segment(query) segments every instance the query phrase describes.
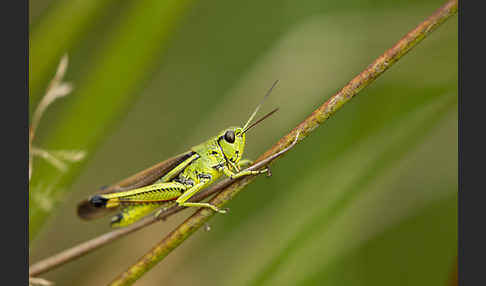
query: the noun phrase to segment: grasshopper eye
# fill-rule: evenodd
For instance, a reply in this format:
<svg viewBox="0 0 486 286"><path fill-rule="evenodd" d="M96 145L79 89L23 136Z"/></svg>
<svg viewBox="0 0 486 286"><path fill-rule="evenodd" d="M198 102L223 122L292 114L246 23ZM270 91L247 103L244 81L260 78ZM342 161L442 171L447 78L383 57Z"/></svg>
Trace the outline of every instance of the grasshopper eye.
<svg viewBox="0 0 486 286"><path fill-rule="evenodd" d="M235 139L235 134L233 130L229 130L225 133L224 138L228 143L234 143Z"/></svg>

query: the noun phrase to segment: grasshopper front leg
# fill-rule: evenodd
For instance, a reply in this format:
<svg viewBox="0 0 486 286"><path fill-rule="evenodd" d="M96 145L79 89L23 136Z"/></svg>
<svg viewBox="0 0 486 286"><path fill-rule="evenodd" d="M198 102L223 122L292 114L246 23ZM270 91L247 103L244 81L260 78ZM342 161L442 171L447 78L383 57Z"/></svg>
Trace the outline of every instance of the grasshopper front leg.
<svg viewBox="0 0 486 286"><path fill-rule="evenodd" d="M228 168L225 164L222 168L223 173L230 178L233 179L239 178L245 176L252 175L256 175L266 173L270 170L267 168L260 170L245 170L239 171L235 173ZM253 161L246 159L240 162L239 166L250 165Z"/></svg>
<svg viewBox="0 0 486 286"><path fill-rule="evenodd" d="M243 159L239 161L238 166L240 170L248 167L252 164L253 164L253 160L247 159Z"/></svg>
<svg viewBox="0 0 486 286"><path fill-rule="evenodd" d="M248 167L253 164L253 160L247 159L242 159L238 164L239 170L244 169ZM270 169L267 165L266 170L267 177L270 177L272 175L270 171Z"/></svg>

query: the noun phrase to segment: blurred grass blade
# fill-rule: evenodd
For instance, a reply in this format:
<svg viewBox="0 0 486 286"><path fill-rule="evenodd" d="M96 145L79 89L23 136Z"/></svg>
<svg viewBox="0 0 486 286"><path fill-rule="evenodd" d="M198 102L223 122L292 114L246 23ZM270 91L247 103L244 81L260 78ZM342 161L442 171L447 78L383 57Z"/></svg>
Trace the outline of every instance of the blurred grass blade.
<svg viewBox="0 0 486 286"><path fill-rule="evenodd" d="M277 254L273 256L270 260L254 277L249 285L263 285L275 278L282 266L289 261L294 254L310 243L316 235L322 235L333 221L340 215L344 214L351 203L358 199L372 182L378 179L383 172L397 164L409 152L419 145L438 123L457 106L457 99L456 94L446 94L422 108L417 112L413 112L396 125L386 128L381 134L382 141L375 147L378 151L373 159L369 161L361 173L350 182L345 184L349 187L343 189L336 200L328 207L324 207L304 223L300 229L294 231L293 235Z"/></svg>
<svg viewBox="0 0 486 286"><path fill-rule="evenodd" d="M145 80L152 74L160 55L177 23L192 2L191 0L171 0L167 1L151 0L135 1L123 16L124 22L115 29L107 43L95 57L97 60L81 83L76 83L77 88L67 101L66 106L57 118L56 122L52 123L44 141L36 144L48 150L67 150L72 149L86 151L89 157L94 153L94 149L108 133L115 123L116 119L120 119L134 101L137 93ZM32 178L29 196L29 235L31 239L36 235L53 208L44 208L46 200L51 207L60 199L80 170L85 160L62 174L50 166L40 162L35 168ZM46 189L53 190L47 193Z"/></svg>
<svg viewBox="0 0 486 286"><path fill-rule="evenodd" d="M451 275L457 255L457 185L450 185L443 189L448 195L443 198L432 200L408 213L397 221L393 222L369 236L358 235L357 240L349 243L353 245L343 249L339 249L337 255L334 253L318 262L315 269L306 269L305 274L300 276L294 285L338 285L342 286L353 285L364 277L368 281L372 281L372 285L413 285L417 286L440 285L451 285ZM400 262L400 266L393 262L397 257ZM331 249L331 245L326 245L327 250ZM337 234L331 234L334 238ZM337 224L341 224L342 220Z"/></svg>
<svg viewBox="0 0 486 286"><path fill-rule="evenodd" d="M50 78L61 56L83 39L83 35L97 23L97 20L110 5L119 1L107 0L90 0L72 1L58 1L49 9L49 13L36 25L35 24L30 35L29 78L30 108L32 109L36 106L43 94L43 90L41 90Z"/></svg>

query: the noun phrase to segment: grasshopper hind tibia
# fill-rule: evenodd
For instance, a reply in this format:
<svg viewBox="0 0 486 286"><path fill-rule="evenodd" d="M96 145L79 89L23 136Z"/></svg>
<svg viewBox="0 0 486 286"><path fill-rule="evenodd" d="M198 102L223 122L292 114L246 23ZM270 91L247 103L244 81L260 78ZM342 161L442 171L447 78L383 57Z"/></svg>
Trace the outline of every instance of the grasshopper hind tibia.
<svg viewBox="0 0 486 286"><path fill-rule="evenodd" d="M118 213L118 214L112 217L111 222L112 227L114 224L121 223L119 222L123 219L123 215L122 213Z"/></svg>

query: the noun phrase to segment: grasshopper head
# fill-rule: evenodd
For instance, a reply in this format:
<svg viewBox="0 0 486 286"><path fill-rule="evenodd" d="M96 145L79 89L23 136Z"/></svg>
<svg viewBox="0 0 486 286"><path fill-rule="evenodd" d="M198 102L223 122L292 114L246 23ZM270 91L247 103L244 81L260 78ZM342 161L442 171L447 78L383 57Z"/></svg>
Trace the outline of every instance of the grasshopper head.
<svg viewBox="0 0 486 286"><path fill-rule="evenodd" d="M240 160L243 154L245 145L245 133L252 128L274 113L278 110L278 108L273 110L254 123L250 125L250 124L260 108L263 102L269 95L278 82L278 80L276 80L268 91L263 99L253 112L250 117L246 123L243 127L231 127L221 132L218 136L217 140L223 154L226 160L236 169L237 164Z"/></svg>
<svg viewBox="0 0 486 286"><path fill-rule="evenodd" d="M243 154L245 145L245 134L242 128L238 127L231 127L221 132L218 136L218 142L224 155L227 160L231 163L237 164L240 160Z"/></svg>

